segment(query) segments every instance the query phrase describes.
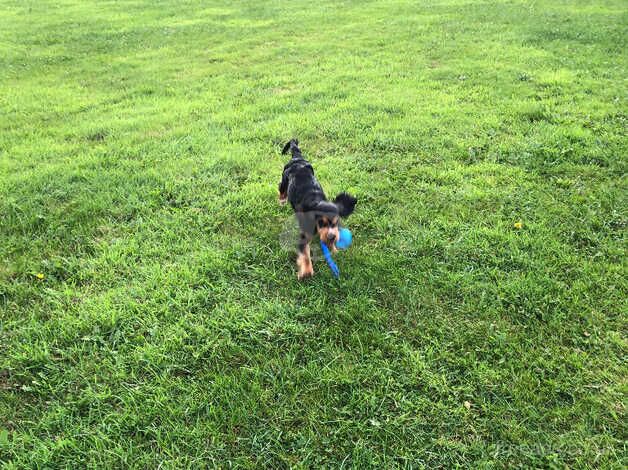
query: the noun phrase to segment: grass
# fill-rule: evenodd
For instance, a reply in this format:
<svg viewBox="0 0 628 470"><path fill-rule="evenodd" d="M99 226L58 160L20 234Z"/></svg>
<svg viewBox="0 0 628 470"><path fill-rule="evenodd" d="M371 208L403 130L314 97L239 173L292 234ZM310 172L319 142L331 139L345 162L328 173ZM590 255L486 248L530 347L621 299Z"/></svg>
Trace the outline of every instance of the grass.
<svg viewBox="0 0 628 470"><path fill-rule="evenodd" d="M155 467L454 467L626 468L626 155L626 45L628 14L625 1L323 1L314 2L157 2L1 1L0 20L0 460L7 468ZM348 221L356 240L349 251L336 256L343 277L338 283L319 261L312 281L297 283L293 256L280 249L280 230L291 213L277 204L277 186L284 161L279 145L296 135L329 195L347 189L359 198L358 210Z"/></svg>

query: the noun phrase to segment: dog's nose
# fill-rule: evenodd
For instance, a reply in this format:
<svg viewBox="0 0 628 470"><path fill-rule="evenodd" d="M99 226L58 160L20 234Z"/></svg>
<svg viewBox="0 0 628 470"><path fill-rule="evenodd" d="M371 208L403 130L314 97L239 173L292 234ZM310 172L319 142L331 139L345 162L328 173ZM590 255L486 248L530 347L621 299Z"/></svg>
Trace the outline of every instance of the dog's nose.
<svg viewBox="0 0 628 470"><path fill-rule="evenodd" d="M336 238L335 234L329 234L328 237L327 236L329 242L333 242Z"/></svg>

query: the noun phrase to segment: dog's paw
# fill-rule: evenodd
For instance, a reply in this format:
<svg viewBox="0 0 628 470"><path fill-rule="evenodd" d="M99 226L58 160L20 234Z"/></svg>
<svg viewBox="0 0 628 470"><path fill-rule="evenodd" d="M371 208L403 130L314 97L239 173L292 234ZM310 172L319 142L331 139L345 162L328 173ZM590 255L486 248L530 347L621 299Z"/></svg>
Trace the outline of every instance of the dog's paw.
<svg viewBox="0 0 628 470"><path fill-rule="evenodd" d="M285 198L279 198L278 201L281 206L285 205L287 203L287 199Z"/></svg>
<svg viewBox="0 0 628 470"><path fill-rule="evenodd" d="M298 274L298 278L299 280L303 280L312 277L314 273L313 268L314 267L310 264L309 266L306 266L299 270Z"/></svg>
<svg viewBox="0 0 628 470"><path fill-rule="evenodd" d="M280 205L285 205L287 201L287 194L285 193L280 193L278 197L278 201Z"/></svg>

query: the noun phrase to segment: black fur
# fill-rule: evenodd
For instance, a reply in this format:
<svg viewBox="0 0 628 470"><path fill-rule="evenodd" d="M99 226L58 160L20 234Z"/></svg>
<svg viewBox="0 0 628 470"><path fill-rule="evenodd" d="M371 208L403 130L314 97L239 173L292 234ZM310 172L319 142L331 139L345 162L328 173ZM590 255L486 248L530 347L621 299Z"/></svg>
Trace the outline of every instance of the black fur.
<svg viewBox="0 0 628 470"><path fill-rule="evenodd" d="M324 192L316 178L312 166L303 156L300 150L296 139L292 139L282 148L282 155L291 152L292 158L284 167L279 189L279 198L282 203L288 200L292 206L300 226L300 233L297 262L299 279L304 279L313 275L313 270L309 245L314 235L318 232L322 240L335 250L334 241L338 235L338 217L348 217L354 210L357 200L346 193L341 193L332 201L327 200Z"/></svg>
<svg viewBox="0 0 628 470"><path fill-rule="evenodd" d="M348 217L354 210L357 200L356 198L352 196L345 192L338 194L334 200L334 204L337 206L340 217Z"/></svg>
<svg viewBox="0 0 628 470"><path fill-rule="evenodd" d="M294 139L291 140L285 144L282 150L282 154L286 154L288 151L293 149L298 152L299 152L300 155L300 151L298 148L298 140ZM294 152L293 155L294 157Z"/></svg>
<svg viewBox="0 0 628 470"><path fill-rule="evenodd" d="M293 158L285 165L279 187L279 193L287 198L296 213L316 212L331 217L338 215L342 217L348 217L354 210L357 200L346 193L341 193L332 201L328 201L322 188L315 176L312 166L303 156L298 146L298 140L292 138L283 148L282 153L286 154L290 150Z"/></svg>

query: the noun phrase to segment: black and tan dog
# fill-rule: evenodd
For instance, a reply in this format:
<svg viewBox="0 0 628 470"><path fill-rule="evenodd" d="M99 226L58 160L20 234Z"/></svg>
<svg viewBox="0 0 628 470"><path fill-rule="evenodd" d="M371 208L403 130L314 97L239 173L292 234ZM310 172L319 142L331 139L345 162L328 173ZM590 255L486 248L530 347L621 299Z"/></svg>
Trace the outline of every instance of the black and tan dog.
<svg viewBox="0 0 628 470"><path fill-rule="evenodd" d="M339 235L339 218L348 217L354 210L357 200L346 193L341 193L332 201L328 201L320 185L315 176L311 164L303 157L298 145L298 141L294 139L286 143L281 154L291 152L292 158L284 167L281 181L279 185L279 202L284 205L288 200L293 208L298 220L300 229L300 238L298 244L297 264L298 268L298 278L303 279L313 275L313 269L310 253L310 243L314 235L318 234L321 240L326 243L332 252L336 252L335 243Z"/></svg>

